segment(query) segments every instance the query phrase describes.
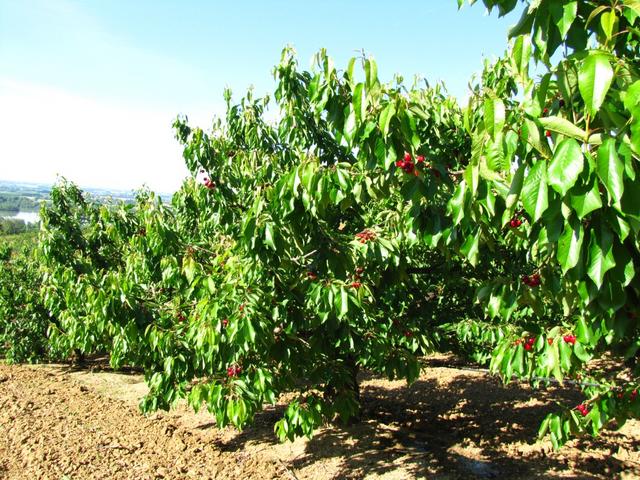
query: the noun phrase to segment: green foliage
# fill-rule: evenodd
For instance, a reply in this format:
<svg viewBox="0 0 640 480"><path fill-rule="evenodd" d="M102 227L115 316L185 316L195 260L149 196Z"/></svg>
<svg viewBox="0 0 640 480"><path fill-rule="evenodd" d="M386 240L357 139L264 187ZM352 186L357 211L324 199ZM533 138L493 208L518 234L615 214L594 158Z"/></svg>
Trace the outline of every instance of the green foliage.
<svg viewBox="0 0 640 480"><path fill-rule="evenodd" d="M140 192L135 204L99 204L65 181L51 192L51 204L44 207L38 251L44 304L55 320L49 327L49 346L56 355L108 351L115 367L125 364L142 366L151 392L140 402L144 411L169 407L182 397L196 410L205 405L220 426L246 427L261 407L290 392L290 403L274 429L281 440L308 434L327 420L357 418L359 403L357 373L360 368L412 382L419 374L418 357L432 349L453 349L489 366L507 382L516 377L536 385L549 380L581 379L586 401L549 415L540 429L558 447L580 432L598 433L610 420L638 417L639 287L640 179L636 173L640 150L640 78L638 72L638 6L636 1L526 1L521 20L511 31L512 42L503 58L486 63L464 110L441 86L405 85L400 77L383 84L373 58L354 58L340 71L323 50L316 55L312 71L299 70L293 51L286 48L274 73L277 84L274 100L247 95L235 104L226 90L227 113L206 132L179 118L173 124L191 175L167 205L149 192ZM603 356L626 367L627 381L590 369L590 362ZM483 4L505 16L517 6L517 0L484 0ZM270 108L277 110L276 121L266 121ZM539 79L531 79L532 66L543 72Z"/></svg>
<svg viewBox="0 0 640 480"><path fill-rule="evenodd" d="M46 337L46 330L51 320L39 294L39 277L37 267L26 248L18 252L12 252L10 247L2 245L0 249L0 351L8 362L31 362L39 360L47 354L48 347Z"/></svg>
<svg viewBox="0 0 640 480"><path fill-rule="evenodd" d="M234 106L228 93L228 115L207 134L178 119L175 125L187 164L196 178L187 181L167 206L148 193L141 195L135 205L98 206L71 184L56 185L42 213L43 227L39 250L46 274L43 288L47 304L58 320L49 333L52 349L58 353L109 351L114 367L126 363L143 367L151 391L141 404L144 409L168 408L182 396L197 410L204 403L221 425L245 426L264 403L273 403L282 392L298 392L276 430L281 439L310 433L323 422L338 417L346 421L358 413L357 371L363 368L412 382L419 375L418 356L433 348L443 334L437 330L454 316L473 314L473 292L486 272L464 272L461 260L447 255L439 229L451 229L446 202L456 184L446 171L458 169L469 148L460 110L440 85L432 89L379 83L373 59L359 59L365 82L357 82L355 63L339 75L324 52L319 53L315 72L299 72L291 51L286 50L277 69L276 105L284 114L276 126L263 120L268 101L247 96ZM412 166L400 170L395 161L407 151ZM459 274L448 287L445 278Z"/></svg>
<svg viewBox="0 0 640 480"><path fill-rule="evenodd" d="M638 387L639 289L636 273L640 262L638 237L640 220L634 199L640 187L636 172L640 152L637 141L638 24L639 7L635 1L613 2L566 1L558 2L527 2L520 21L510 34L514 39L506 56L508 73L517 89L505 89L498 80L505 74L500 61L484 75L465 115L476 119L478 110L483 112L484 123L476 121L470 128L474 154L464 174L478 181L466 184L459 194L469 198L460 225L460 252L465 242L481 233L479 248L499 253L498 246L511 243L503 228L520 202L528 216L513 248L536 266L540 281L517 289L517 308L528 316L530 325L516 335L506 335L494 350L490 367L509 381L513 375L531 379L553 376L561 383L565 377L582 378L584 388L586 399L577 410L569 407L562 413L550 415L542 425L541 435L548 433L557 448L573 435L587 430L595 434L614 418L621 424L626 417L638 415L638 404L631 393ZM589 371L588 362L605 354L621 364L625 362L630 381L621 385L615 376ZM499 195L494 212L483 211L478 193L483 186ZM494 138L517 131L520 140L514 150L504 144L496 150ZM487 117L494 118L496 97L505 105L504 122L487 125ZM515 2L485 1L487 8L499 7L501 15L515 9ZM510 157L510 168L493 168L486 158ZM546 71L539 80L531 80L526 73L533 62ZM613 393L618 392L625 401L618 401ZM525 171L524 183L519 172Z"/></svg>

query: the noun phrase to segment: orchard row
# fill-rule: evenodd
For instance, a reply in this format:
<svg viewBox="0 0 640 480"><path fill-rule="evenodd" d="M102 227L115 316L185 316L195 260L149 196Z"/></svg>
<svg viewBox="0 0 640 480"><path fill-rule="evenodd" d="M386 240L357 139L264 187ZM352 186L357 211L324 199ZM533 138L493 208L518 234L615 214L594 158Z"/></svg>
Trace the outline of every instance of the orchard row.
<svg viewBox="0 0 640 480"><path fill-rule="evenodd" d="M6 345L18 345L47 325L47 354L65 357L74 353L109 352L113 366L142 366L151 391L140 404L144 410L167 408L183 397L196 409L206 406L220 425L247 426L256 412L285 392L295 392L275 431L281 439L310 434L325 421L358 417L359 401L357 374L360 368L412 382L419 376L419 356L434 349L452 350L486 363L507 382L516 377L538 385L550 378L562 383L569 377L582 386L585 401L550 413L540 427L557 447L579 432L598 433L607 423L640 416L638 390L640 337L639 311L640 225L640 76L638 72L638 3L598 1L527 2L504 56L492 64L487 61L464 109L441 86L406 86L400 77L382 84L373 58L355 58L339 71L323 50L316 55L312 71L299 70L293 51L286 48L274 73L277 83L274 99L246 96L236 103L226 91L227 113L206 132L179 118L173 125L192 176L166 205L150 192L141 192L135 205L97 205L71 184L62 182L52 191L52 205L42 210L43 224L33 268L43 277L42 289L21 301L42 307L17 329L6 327L27 312L14 303L0 318ZM517 1L484 0L484 5L505 15L516 7ZM605 356L617 367L606 374L590 368L593 360ZM8 286L20 272L17 260L6 260L4 282ZM278 121L266 121L265 111L277 108ZM534 64L542 77L531 78Z"/></svg>

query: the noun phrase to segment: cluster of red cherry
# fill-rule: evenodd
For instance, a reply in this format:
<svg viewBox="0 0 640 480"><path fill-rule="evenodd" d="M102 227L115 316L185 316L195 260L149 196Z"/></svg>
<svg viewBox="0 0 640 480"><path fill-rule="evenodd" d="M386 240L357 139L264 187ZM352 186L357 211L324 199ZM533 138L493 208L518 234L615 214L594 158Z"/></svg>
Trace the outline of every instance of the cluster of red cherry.
<svg viewBox="0 0 640 480"><path fill-rule="evenodd" d="M637 389L635 389L630 392L629 398L631 401L635 401L638 395L638 393ZM619 399L623 399L625 394L623 393L625 392L620 392L617 394L617 398Z"/></svg>
<svg viewBox="0 0 640 480"><path fill-rule="evenodd" d="M234 365L227 368L227 376L230 377L235 377L239 375L242 371L242 367L241 367L237 365Z"/></svg>
<svg viewBox="0 0 640 480"><path fill-rule="evenodd" d="M520 218L516 217L514 217L510 220L509 224L511 228L516 228L520 227L523 223L523 222Z"/></svg>
<svg viewBox="0 0 640 480"><path fill-rule="evenodd" d="M365 269L361 267L357 267L354 276L355 280L351 283L351 287L357 289L361 287L362 285L361 281L362 275Z"/></svg>
<svg viewBox="0 0 640 480"><path fill-rule="evenodd" d="M405 173L409 174L413 174L417 177L419 173L416 169L416 163L414 163L411 154L405 153L403 158L396 161L395 163L396 167L401 168ZM421 155L416 157L416 162L419 164L424 163L425 157Z"/></svg>
<svg viewBox="0 0 640 480"><path fill-rule="evenodd" d="M356 237L360 243L364 244L368 242L368 241L375 240L376 236L375 232L372 231L368 229L363 230L363 231L356 234Z"/></svg>
<svg viewBox="0 0 640 480"><path fill-rule="evenodd" d="M532 350L536 340L536 337L530 337L526 339L516 339L514 343L515 347L521 344L524 344L524 348L527 352L528 351Z"/></svg>
<svg viewBox="0 0 640 480"><path fill-rule="evenodd" d="M537 287L541 285L541 276L537 273L530 276L528 275L523 275L522 278L522 282L526 285L530 287Z"/></svg>
<svg viewBox="0 0 640 480"><path fill-rule="evenodd" d="M584 404L581 404L575 407L575 409L579 412L580 412L582 416L584 416L588 415L589 411L588 407Z"/></svg>

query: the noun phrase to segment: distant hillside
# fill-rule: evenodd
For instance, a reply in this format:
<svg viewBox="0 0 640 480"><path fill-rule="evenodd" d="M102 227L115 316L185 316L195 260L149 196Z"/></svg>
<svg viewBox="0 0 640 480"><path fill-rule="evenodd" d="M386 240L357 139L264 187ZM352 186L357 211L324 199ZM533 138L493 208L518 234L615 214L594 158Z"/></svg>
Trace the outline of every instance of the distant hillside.
<svg viewBox="0 0 640 480"><path fill-rule="evenodd" d="M41 201L48 201L52 185L0 180L0 211L16 212L21 211L33 211L38 210ZM135 198L135 191L131 190L125 190L85 187L79 186L85 191L98 200L105 200L110 199L119 200L127 202L133 202ZM165 199L170 198L171 193L159 193Z"/></svg>

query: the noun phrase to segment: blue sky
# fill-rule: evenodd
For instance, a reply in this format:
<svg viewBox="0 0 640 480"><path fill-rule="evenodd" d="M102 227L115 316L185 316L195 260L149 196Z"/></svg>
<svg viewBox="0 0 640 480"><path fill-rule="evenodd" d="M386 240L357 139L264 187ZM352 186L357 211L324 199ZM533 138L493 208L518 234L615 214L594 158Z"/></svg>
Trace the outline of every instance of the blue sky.
<svg viewBox="0 0 640 480"><path fill-rule="evenodd" d="M389 1L373 0L335 0L311 2L287 0L253 1L137 1L0 0L0 179L53 182L57 173L86 186L137 188L143 184L166 192L177 188L186 173L170 125L176 114L187 114L195 123L205 127L212 116L223 113L222 89L228 85L238 96L252 84L259 94L273 91L272 67L278 62L282 48L289 43L297 49L301 66L308 67L313 53L324 46L340 67L362 49L376 58L382 79L390 79L396 71L409 80L417 73L432 81L444 80L452 94L464 99L469 77L481 68L483 56L491 58L505 51L507 28L517 21L517 13L498 20L496 11L489 17L481 3L458 11L456 0Z"/></svg>

